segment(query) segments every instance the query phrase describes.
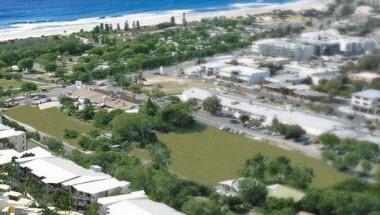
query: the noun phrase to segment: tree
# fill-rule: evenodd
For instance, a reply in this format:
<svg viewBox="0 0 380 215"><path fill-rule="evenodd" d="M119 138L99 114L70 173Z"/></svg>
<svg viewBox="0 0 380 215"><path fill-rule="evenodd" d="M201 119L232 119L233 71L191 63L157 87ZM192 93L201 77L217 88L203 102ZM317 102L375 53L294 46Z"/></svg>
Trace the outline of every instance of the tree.
<svg viewBox="0 0 380 215"><path fill-rule="evenodd" d="M27 82L23 83L21 86L21 90L25 92L33 91L37 90L38 87L37 86L35 83Z"/></svg>
<svg viewBox="0 0 380 215"><path fill-rule="evenodd" d="M33 59L29 58L23 58L25 59L20 59L22 60L18 61L17 66L18 66L20 70L28 70L33 68Z"/></svg>
<svg viewBox="0 0 380 215"><path fill-rule="evenodd" d="M242 123L245 123L250 120L250 116L246 114L241 114L239 118Z"/></svg>
<svg viewBox="0 0 380 215"><path fill-rule="evenodd" d="M140 108L140 112L150 116L155 116L159 108L156 104L155 105L151 99L150 97L147 102Z"/></svg>
<svg viewBox="0 0 380 215"><path fill-rule="evenodd" d="M90 104L86 104L83 110L84 111L80 111L79 116L81 119L85 120L89 120L93 119L94 115L95 115L95 111L94 106Z"/></svg>
<svg viewBox="0 0 380 215"><path fill-rule="evenodd" d="M254 179L251 179L247 178L249 179L244 179L240 181L239 186L239 193L241 197L244 202L251 205L251 206L255 206L259 205L264 202L267 194L267 191L265 185L261 183Z"/></svg>
<svg viewBox="0 0 380 215"><path fill-rule="evenodd" d="M183 205L182 211L187 215L221 215L223 214L220 209L214 201L207 199L202 199L192 198Z"/></svg>
<svg viewBox="0 0 380 215"><path fill-rule="evenodd" d="M321 134L323 135L319 136L319 142L320 140L322 144L330 148L334 148L334 146L339 145L340 140L339 137L338 138L335 134L327 133L325 134Z"/></svg>
<svg viewBox="0 0 380 215"><path fill-rule="evenodd" d="M124 26L124 31L129 31L130 29L128 21L125 21Z"/></svg>
<svg viewBox="0 0 380 215"><path fill-rule="evenodd" d="M79 133L80 132L75 131L77 130L69 129L65 128L64 131L64 138L69 139L74 139L78 137Z"/></svg>
<svg viewBox="0 0 380 215"><path fill-rule="evenodd" d="M102 128L103 128L107 127L112 120L112 115L105 110L103 109L98 111L97 111L94 116L94 123L95 127Z"/></svg>
<svg viewBox="0 0 380 215"><path fill-rule="evenodd" d="M181 102L179 103L173 103L166 105L159 110L157 114L158 119L162 122L163 122L165 126L164 130L173 130L189 128L193 127L195 125L195 121L192 115L192 107L190 104Z"/></svg>
<svg viewBox="0 0 380 215"><path fill-rule="evenodd" d="M56 139L50 138L46 140L46 145L48 146L49 150L53 151L54 152L59 154L63 152L64 146L63 148L63 143L60 141Z"/></svg>
<svg viewBox="0 0 380 215"><path fill-rule="evenodd" d="M222 108L220 101L220 99L216 96L212 96L207 98L203 101L203 109L208 112L215 115L216 114L220 112Z"/></svg>
<svg viewBox="0 0 380 215"><path fill-rule="evenodd" d="M246 161L243 167L240 171L240 175L243 177L248 177L253 178L258 181L263 181L265 178L265 173L267 164L266 163L266 158L260 153L254 156L254 157L247 160Z"/></svg>
<svg viewBox="0 0 380 215"><path fill-rule="evenodd" d="M98 214L98 209L96 204L93 203L88 205L86 210L84 214L85 215L98 215L99 213Z"/></svg>
<svg viewBox="0 0 380 215"><path fill-rule="evenodd" d="M364 175L368 175L372 169L372 164L371 162L367 160L363 160L361 163L361 165L363 172Z"/></svg>
<svg viewBox="0 0 380 215"><path fill-rule="evenodd" d="M44 67L46 71L51 72L56 71L57 69L57 64L54 62L49 62L45 64L44 63Z"/></svg>
<svg viewBox="0 0 380 215"><path fill-rule="evenodd" d="M123 142L126 141L131 142L136 141L145 144L151 143L156 141L156 134L152 131L154 127L154 122L151 117L143 114L120 114L113 119L112 124L112 130L113 138L117 141Z"/></svg>

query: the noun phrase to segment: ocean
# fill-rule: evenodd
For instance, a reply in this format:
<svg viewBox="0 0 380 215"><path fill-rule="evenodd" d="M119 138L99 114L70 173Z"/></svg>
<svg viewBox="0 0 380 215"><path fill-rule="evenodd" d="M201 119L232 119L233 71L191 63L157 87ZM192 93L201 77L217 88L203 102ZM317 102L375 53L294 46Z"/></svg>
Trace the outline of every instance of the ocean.
<svg viewBox="0 0 380 215"><path fill-rule="evenodd" d="M67 21L89 18L109 17L140 13L146 13L176 10L186 10L194 12L202 12L227 10L265 4L271 4L286 3L293 0L0 0L0 29L5 29L17 24L33 23Z"/></svg>

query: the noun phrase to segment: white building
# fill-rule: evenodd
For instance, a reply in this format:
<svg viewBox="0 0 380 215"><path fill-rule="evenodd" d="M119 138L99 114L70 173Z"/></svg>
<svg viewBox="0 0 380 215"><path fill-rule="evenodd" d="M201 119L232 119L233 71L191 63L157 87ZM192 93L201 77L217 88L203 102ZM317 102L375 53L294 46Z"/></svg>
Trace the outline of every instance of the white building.
<svg viewBox="0 0 380 215"><path fill-rule="evenodd" d="M69 160L58 157L50 156L28 159L30 158L28 156L23 158L16 159L17 166L27 174L32 177L40 181L41 184L46 191L53 189L62 189L73 194L74 196L74 205L79 209L84 209L89 203L96 203L97 199L113 195L116 193L125 193L129 192L129 182L124 181L120 181L107 174L100 172L98 168L86 169Z"/></svg>
<svg viewBox="0 0 380 215"><path fill-rule="evenodd" d="M13 144L15 149L18 151L23 151L27 149L26 133L22 131L18 131L14 129L9 127L2 124L0 124L0 139L4 139L3 138L10 140L8 141ZM7 147L7 146L3 144L0 144L0 149L8 148Z"/></svg>
<svg viewBox="0 0 380 215"><path fill-rule="evenodd" d="M239 193L239 189L240 183L242 179L232 179L230 180L229 180L218 182L214 189L219 194L223 196L237 196Z"/></svg>
<svg viewBox="0 0 380 215"><path fill-rule="evenodd" d="M263 80L265 78L270 76L270 71L266 69L255 69L250 67L242 66L227 66L229 67L225 67L220 70L219 75L221 77L227 78L235 80L238 80L246 82L250 84L256 84Z"/></svg>
<svg viewBox="0 0 380 215"><path fill-rule="evenodd" d="M295 74L298 74L299 77L306 78L319 75L335 75L340 72L339 68L329 67L313 67L306 64L301 64L293 62L294 63L287 64L283 66L284 71Z"/></svg>
<svg viewBox="0 0 380 215"><path fill-rule="evenodd" d="M222 61L217 61L219 62L213 62L204 64L200 66L199 71L200 75L211 76L217 75L223 67L227 66L227 64Z"/></svg>
<svg viewBox="0 0 380 215"><path fill-rule="evenodd" d="M313 46L314 46L316 55L329 55L342 54L347 56L363 54L370 53L374 51L376 47L376 42L372 39L367 38L363 37L353 37L340 34L337 30L330 29L328 30L318 31L302 33L298 39L299 42Z"/></svg>
<svg viewBox="0 0 380 215"><path fill-rule="evenodd" d="M379 74L372 72L361 72L359 73L354 73L349 75L349 78L354 81L364 81L368 83L371 83L375 81L380 80L380 74Z"/></svg>
<svg viewBox="0 0 380 215"><path fill-rule="evenodd" d="M136 191L138 192L133 192L129 194L114 196L110 197L100 198L97 202L99 206L99 213L102 215L124 215L128 214L135 215L185 215L162 203L155 202L149 199L149 198L144 191Z"/></svg>
<svg viewBox="0 0 380 215"><path fill-rule="evenodd" d="M354 111L363 112L367 114L380 115L380 91L378 90L369 89L364 91L359 92L352 94L351 103L351 105Z"/></svg>
<svg viewBox="0 0 380 215"><path fill-rule="evenodd" d="M286 58L298 61L309 61L314 55L315 51L313 46L300 43L297 43L286 40L272 39L267 39L265 40L260 40L254 43L252 48L253 52L258 53L265 56L278 57L286 57Z"/></svg>

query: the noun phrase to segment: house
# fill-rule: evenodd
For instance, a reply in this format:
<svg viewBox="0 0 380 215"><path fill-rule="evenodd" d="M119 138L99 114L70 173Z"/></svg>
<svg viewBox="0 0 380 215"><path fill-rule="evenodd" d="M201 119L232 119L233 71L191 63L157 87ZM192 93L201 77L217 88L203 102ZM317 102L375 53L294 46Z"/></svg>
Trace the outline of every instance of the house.
<svg viewBox="0 0 380 215"><path fill-rule="evenodd" d="M0 139L7 139L13 146L15 150L19 151L23 151L27 149L26 133L23 131L18 131L14 129L0 123ZM0 149L2 149L9 148L7 144L1 143L0 145Z"/></svg>
<svg viewBox="0 0 380 215"><path fill-rule="evenodd" d="M144 191L138 191L127 194L108 197L98 199L99 215L124 215L128 214L139 215L185 215L162 203L160 203L150 200L148 196L146 195Z"/></svg>
<svg viewBox="0 0 380 215"><path fill-rule="evenodd" d="M220 70L219 75L221 77L228 78L234 80L238 80L249 83L250 84L256 84L263 80L265 78L270 76L270 71L266 69L255 69L250 67L242 66L227 66L229 67L225 67Z"/></svg>
<svg viewBox="0 0 380 215"><path fill-rule="evenodd" d="M380 74L375 73L371 72L362 72L360 73L354 73L349 75L349 78L354 81L363 81L368 83L372 83L372 82L380 80Z"/></svg>
<svg viewBox="0 0 380 215"><path fill-rule="evenodd" d="M237 196L239 192L239 187L240 181L243 179L230 179L232 180L228 180L220 182L215 186L215 191L219 194L225 196Z"/></svg>
<svg viewBox="0 0 380 215"><path fill-rule="evenodd" d="M379 90L369 89L370 90L366 90L352 94L351 101L351 106L354 111L358 112L362 112L367 114L380 115L380 92Z"/></svg>

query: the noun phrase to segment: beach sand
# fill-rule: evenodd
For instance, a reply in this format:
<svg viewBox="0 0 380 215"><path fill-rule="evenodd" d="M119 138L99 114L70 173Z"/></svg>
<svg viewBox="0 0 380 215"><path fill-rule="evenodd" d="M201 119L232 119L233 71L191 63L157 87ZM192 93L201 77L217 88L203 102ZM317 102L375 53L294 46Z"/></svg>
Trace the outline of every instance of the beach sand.
<svg viewBox="0 0 380 215"><path fill-rule="evenodd" d="M88 32L101 23L108 24L112 24L114 29L119 23L122 29L126 20L128 20L130 27L133 21L139 21L141 26L147 26L169 21L170 17L174 16L177 23L181 23L182 19L182 14L186 12L186 18L188 22L201 20L203 18L208 18L224 16L225 17L235 17L249 15L256 15L270 12L278 9L299 11L309 9L324 9L331 0L301 0L299 1L282 4L263 5L257 4L235 4L236 9L225 11L205 12L197 13L187 10L174 10L157 13L140 13L116 17L94 18L88 18L71 21L52 22L23 24L17 24L13 25L9 28L0 30L0 41L3 41L15 39L22 39L31 37L35 37L57 35L66 35L83 30Z"/></svg>

